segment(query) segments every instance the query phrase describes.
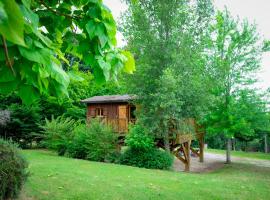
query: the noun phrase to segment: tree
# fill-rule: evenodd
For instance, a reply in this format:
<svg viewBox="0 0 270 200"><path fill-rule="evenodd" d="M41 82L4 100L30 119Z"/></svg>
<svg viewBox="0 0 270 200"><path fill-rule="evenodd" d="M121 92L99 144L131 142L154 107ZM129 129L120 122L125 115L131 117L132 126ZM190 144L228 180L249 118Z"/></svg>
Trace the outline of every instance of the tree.
<svg viewBox="0 0 270 200"><path fill-rule="evenodd" d="M97 81L109 80L110 79L115 80L119 71L123 70L131 74L134 69L134 62L131 54L116 48L116 24L109 9L101 1L85 0L80 0L76 1L70 0L65 1L51 0L41 0L37 1L21 0L4 0L0 2L0 32L2 39L0 43L2 50L0 53L0 94L6 94L16 91L25 104L30 104L42 95L50 95L58 97L67 96L67 88L70 81L69 74L62 69L62 65L65 64L70 67L76 63L72 63L67 59L68 55L72 55L91 69Z"/></svg>
<svg viewBox="0 0 270 200"><path fill-rule="evenodd" d="M185 118L192 117L199 118L201 112L207 104L209 96L207 84L210 83L204 77L206 73L205 61L203 54L208 35L209 20L212 12L211 1L208 5L206 0L198 0L195 5L189 1L181 0L166 1L156 0L149 0L145 1L126 1L129 7L122 22L121 29L128 42L127 49L131 50L135 55L137 67L134 75L128 77L127 84L129 92L138 96L137 102L140 106L137 116L142 123L154 136L163 138L168 149L168 136L173 120L176 124Z"/></svg>
<svg viewBox="0 0 270 200"><path fill-rule="evenodd" d="M229 163L231 162L230 156L231 138L236 136L237 133L242 129L241 134L244 134L248 136L254 134L254 128L244 119L247 119L251 113L248 109L246 115L236 106L247 106L246 102L241 102L242 95L239 96L241 90L249 86L256 81L255 77L256 73L260 66L260 61L263 50L263 44L260 39L255 25L249 23L245 20L242 22L231 17L227 9L223 12L218 12L214 23L211 28L212 34L210 45L207 52L211 66L212 66L209 71L214 83L216 87L213 89L213 93L216 97L216 101L212 110L208 123L208 132L223 134L227 139L227 157L226 162ZM240 118L236 117L237 113L240 114Z"/></svg>

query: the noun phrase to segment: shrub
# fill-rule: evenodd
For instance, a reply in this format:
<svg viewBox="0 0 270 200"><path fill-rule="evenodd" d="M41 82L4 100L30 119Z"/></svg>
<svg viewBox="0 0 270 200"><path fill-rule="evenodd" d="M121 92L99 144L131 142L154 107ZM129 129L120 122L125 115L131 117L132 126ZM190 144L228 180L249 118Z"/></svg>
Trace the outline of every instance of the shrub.
<svg viewBox="0 0 270 200"><path fill-rule="evenodd" d="M95 161L105 161L105 158L116 150L116 142L117 136L110 127L102 123L97 120L92 119L89 126L82 125L75 128L74 133L74 138L72 142L68 147L68 153L71 157L90 160Z"/></svg>
<svg viewBox="0 0 270 200"><path fill-rule="evenodd" d="M28 174L26 170L27 166L27 164L23 157L19 154L17 149L15 145L9 142L0 139L0 200L8 199L12 199L18 196L22 186L26 179Z"/></svg>
<svg viewBox="0 0 270 200"><path fill-rule="evenodd" d="M41 131L38 125L41 119L40 114L39 115L40 110L39 106L35 104L35 105L30 106L22 105L18 103L17 103L9 105L6 109L10 112L10 119L6 124L5 126L0 126L0 137L11 139L17 143L18 143L20 147L24 148L28 148L31 147L31 143L36 140L36 138L35 134L40 132Z"/></svg>
<svg viewBox="0 0 270 200"><path fill-rule="evenodd" d="M119 163L122 164L133 166L146 168L153 169L168 169L172 166L173 158L170 154L164 151L155 148L154 145L154 141L152 137L150 136L145 128L139 124L136 124L130 128L130 131L125 141L128 147L128 149L121 155Z"/></svg>
<svg viewBox="0 0 270 200"><path fill-rule="evenodd" d="M70 118L65 118L62 116L57 117L56 119L52 116L52 120L45 119L45 125L41 126L43 128L44 136L44 141L43 141L46 147L50 149L58 151L58 155L64 155L66 151L68 146L71 142L73 139L73 131L78 124L78 122Z"/></svg>
<svg viewBox="0 0 270 200"><path fill-rule="evenodd" d="M117 151L116 151L112 152L112 153L107 155L105 159L105 162L114 163L119 164L120 163L121 153Z"/></svg>
<svg viewBox="0 0 270 200"><path fill-rule="evenodd" d="M150 149L154 147L154 142L153 138L149 135L144 127L139 124L135 124L137 125L132 125L129 130L129 134L128 134L126 139L125 142L130 148L144 150Z"/></svg>
<svg viewBox="0 0 270 200"><path fill-rule="evenodd" d="M172 165L173 161L173 157L167 152L159 149L153 148L146 150L142 150L131 148L129 148L121 155L120 160L120 164L121 164L138 167L152 169L170 169Z"/></svg>

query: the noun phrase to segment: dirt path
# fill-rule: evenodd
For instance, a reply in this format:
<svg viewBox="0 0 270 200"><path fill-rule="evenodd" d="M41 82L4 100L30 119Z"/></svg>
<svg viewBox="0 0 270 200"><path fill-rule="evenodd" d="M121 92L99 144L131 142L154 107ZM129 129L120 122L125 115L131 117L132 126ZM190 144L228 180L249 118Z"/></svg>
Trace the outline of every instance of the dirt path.
<svg viewBox="0 0 270 200"><path fill-rule="evenodd" d="M218 154L212 153L205 153L204 160L206 160L202 163L200 163L198 158L196 157L191 157L191 170L189 171L193 172L200 173L213 171L217 169L222 168L225 164L225 155ZM232 162L247 163L248 163L259 166L268 167L270 168L270 161L266 160L255 159L245 158L236 157L232 157ZM175 159L174 166L174 170L177 171L184 171L184 164L180 161L177 159Z"/></svg>

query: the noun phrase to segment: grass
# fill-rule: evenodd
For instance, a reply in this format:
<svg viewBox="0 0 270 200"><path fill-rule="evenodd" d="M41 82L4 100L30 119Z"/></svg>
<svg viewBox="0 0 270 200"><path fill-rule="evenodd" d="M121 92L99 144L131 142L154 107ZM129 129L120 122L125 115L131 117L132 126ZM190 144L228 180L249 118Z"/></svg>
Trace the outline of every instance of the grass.
<svg viewBox="0 0 270 200"><path fill-rule="evenodd" d="M248 158L261 159L266 160L270 160L270 153L265 154L267 153L257 152L252 152L236 151L231 151L231 155L237 157ZM207 149L206 152L221 154L225 154L226 152L225 150L213 149Z"/></svg>
<svg viewBox="0 0 270 200"><path fill-rule="evenodd" d="M28 199L35 200L62 200L66 199L75 200L107 199L118 200L133 199L148 200L164 199L168 200L173 199L209 199L213 200L224 199L269 199L270 183L270 168L262 167L257 167L247 164L236 164L228 165L224 168L215 172L202 174L186 173L143 169L112 164L92 162L56 156L53 152L38 150L25 150L23 153L30 163L29 168L31 174L25 186L22 194L20 200L24 200Z"/></svg>

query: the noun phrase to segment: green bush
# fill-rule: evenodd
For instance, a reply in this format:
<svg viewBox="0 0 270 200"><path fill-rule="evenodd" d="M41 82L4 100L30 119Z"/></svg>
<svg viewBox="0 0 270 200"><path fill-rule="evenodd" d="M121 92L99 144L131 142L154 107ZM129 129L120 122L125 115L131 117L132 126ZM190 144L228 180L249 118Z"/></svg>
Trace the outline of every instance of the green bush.
<svg viewBox="0 0 270 200"><path fill-rule="evenodd" d="M36 141L36 137L35 135L36 133L40 133L41 130L38 125L41 119L40 114L39 116L40 109L38 105L34 105L30 106L22 105L18 103L14 103L4 108L10 112L10 120L6 123L5 127L0 125L0 137L2 137L6 139L11 139L17 143L21 148L31 148L31 146L32 142ZM0 107L3 106L2 104Z"/></svg>
<svg viewBox="0 0 270 200"><path fill-rule="evenodd" d="M85 159L95 161L105 161L105 158L116 150L116 142L117 136L110 127L102 123L97 120L92 119L89 126L82 125L75 128L74 133L74 137L72 141L68 147L68 152L69 156L76 158Z"/></svg>
<svg viewBox="0 0 270 200"><path fill-rule="evenodd" d="M121 155L120 160L120 164L121 164L138 167L152 169L164 169L166 170L171 168L173 162L173 158L168 152L158 149L153 148L146 150L142 150L131 148L129 148Z"/></svg>
<svg viewBox="0 0 270 200"><path fill-rule="evenodd" d="M116 151L112 152L112 153L107 155L105 159L105 162L114 163L119 164L120 163L121 153L117 151Z"/></svg>
<svg viewBox="0 0 270 200"><path fill-rule="evenodd" d="M173 158L170 154L165 151L157 149L154 146L154 142L153 137L150 136L145 128L139 124L135 124L137 125L132 126L126 139L125 142L128 147L128 148L120 157L119 163L122 164L139 167L153 169L170 169L170 166L171 168L173 162Z"/></svg>
<svg viewBox="0 0 270 200"><path fill-rule="evenodd" d="M154 147L154 141L152 137L148 134L146 129L142 126L139 124L135 124L137 125L132 125L129 130L129 133L126 138L125 142L127 146L134 149L145 150L150 149Z"/></svg>
<svg viewBox="0 0 270 200"><path fill-rule="evenodd" d="M78 122L70 118L65 118L62 116L57 117L56 119L52 116L52 120L45 119L45 125L41 126L43 130L44 136L44 140L43 142L47 148L58 151L58 155L63 155L65 154L69 144L72 142L74 136L73 135L73 131L78 124Z"/></svg>
<svg viewBox="0 0 270 200"><path fill-rule="evenodd" d="M23 157L20 155L15 145L9 142L0 139L0 200L11 199L17 197L28 175L27 170L27 164Z"/></svg>

